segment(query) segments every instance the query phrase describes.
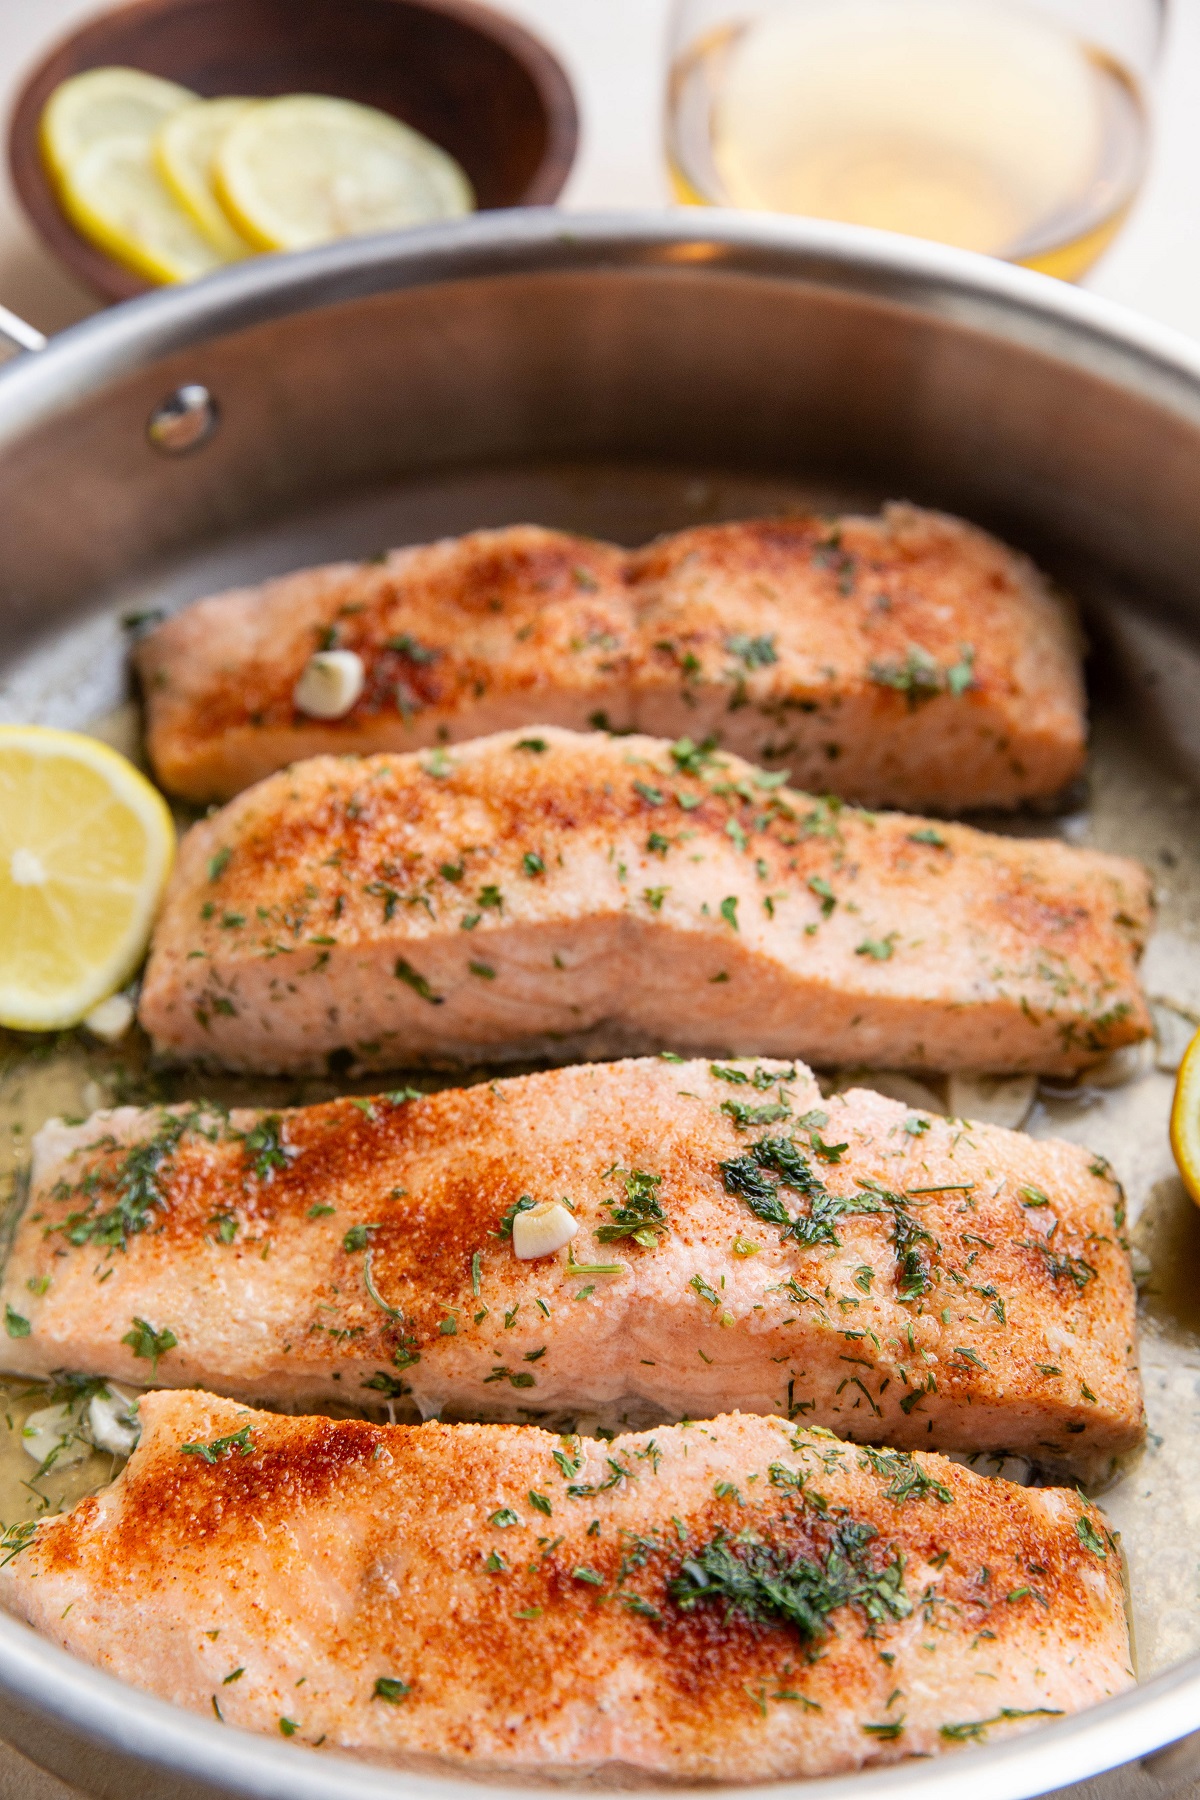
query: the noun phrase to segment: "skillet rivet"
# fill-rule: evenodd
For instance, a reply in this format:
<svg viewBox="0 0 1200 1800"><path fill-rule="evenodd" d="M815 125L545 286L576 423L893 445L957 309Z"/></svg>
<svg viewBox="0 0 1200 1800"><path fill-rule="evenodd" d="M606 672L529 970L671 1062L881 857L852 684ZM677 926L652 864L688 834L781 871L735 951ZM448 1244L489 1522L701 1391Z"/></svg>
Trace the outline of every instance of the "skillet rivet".
<svg viewBox="0 0 1200 1800"><path fill-rule="evenodd" d="M151 446L164 455L180 455L200 447L211 438L220 421L220 412L216 401L204 385L194 383L183 385L165 398L151 413L146 425L146 434Z"/></svg>

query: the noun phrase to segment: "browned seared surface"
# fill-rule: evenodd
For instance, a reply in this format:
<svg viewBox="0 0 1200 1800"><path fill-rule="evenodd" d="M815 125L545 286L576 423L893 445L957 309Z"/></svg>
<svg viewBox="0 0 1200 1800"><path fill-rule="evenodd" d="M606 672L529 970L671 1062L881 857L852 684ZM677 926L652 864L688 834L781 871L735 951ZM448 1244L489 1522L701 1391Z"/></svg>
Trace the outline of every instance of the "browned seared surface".
<svg viewBox="0 0 1200 1800"><path fill-rule="evenodd" d="M867 1452L781 1421L737 1416L605 1441L560 1439L526 1426L394 1426L269 1415L191 1392L146 1396L142 1445L111 1489L42 1524L0 1573L0 1599L57 1643L127 1681L228 1724L393 1761L429 1755L465 1764L564 1774L614 1766L691 1780L749 1781L831 1773L1000 1737L1091 1704L1132 1684L1117 1548L1098 1512L1073 1491L1025 1489L974 1475L938 1456Z"/></svg>
<svg viewBox="0 0 1200 1800"><path fill-rule="evenodd" d="M770 519L674 533L638 553L532 526L514 526L393 553L377 564L320 567L199 602L144 639L136 654L149 704L149 746L158 777L170 789L198 801L227 797L283 765L320 752L410 750L535 722L717 737L726 749L790 772L798 785L860 801L950 811L1055 795L1081 771L1086 732L1078 637L1071 610L1025 558L959 519L895 504L878 517ZM363 694L346 718L324 723L297 712L292 692L310 654L332 646L358 652L368 671Z"/></svg>
<svg viewBox="0 0 1200 1800"><path fill-rule="evenodd" d="M791 791L750 765L691 745L536 727L417 755L314 759L268 779L187 834L154 939L139 1015L161 1051L249 1070L320 1070L337 1050L365 1066L617 1054L652 1048L804 1057L819 1064L1072 1072L1149 1031L1135 969L1152 913L1149 880L1141 866L1120 857L892 814L874 816Z"/></svg>
<svg viewBox="0 0 1200 1800"><path fill-rule="evenodd" d="M619 1412L632 1401L677 1418L737 1409L808 1419L859 1440L962 1450L1006 1448L1079 1472L1095 1473L1141 1438L1142 1409L1134 1346L1134 1301L1119 1192L1105 1164L1077 1146L921 1115L864 1089L824 1101L805 1068L654 1060L574 1068L419 1098L352 1099L276 1115L117 1110L78 1126L48 1125L36 1141L34 1182L0 1297L30 1328L6 1344L7 1367L42 1374L63 1368L147 1382L154 1348L135 1328L138 1318L172 1339L153 1367L154 1380L268 1401L413 1399L427 1415L443 1406L470 1416ZM568 1195L581 1226L569 1249L530 1263L516 1259L508 1226L515 1206Z"/></svg>

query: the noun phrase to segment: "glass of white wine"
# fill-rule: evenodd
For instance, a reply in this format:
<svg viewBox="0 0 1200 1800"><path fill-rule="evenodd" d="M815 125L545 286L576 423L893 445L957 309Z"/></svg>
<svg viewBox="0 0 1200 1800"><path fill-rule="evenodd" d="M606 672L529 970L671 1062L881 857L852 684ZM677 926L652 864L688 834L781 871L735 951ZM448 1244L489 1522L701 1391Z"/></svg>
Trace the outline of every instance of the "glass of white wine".
<svg viewBox="0 0 1200 1800"><path fill-rule="evenodd" d="M666 139L673 186L680 201L798 214L881 227L995 255L1071 280L1080 278L1119 231L1143 177L1149 141L1148 85L1161 41L1165 0L674 0Z"/></svg>

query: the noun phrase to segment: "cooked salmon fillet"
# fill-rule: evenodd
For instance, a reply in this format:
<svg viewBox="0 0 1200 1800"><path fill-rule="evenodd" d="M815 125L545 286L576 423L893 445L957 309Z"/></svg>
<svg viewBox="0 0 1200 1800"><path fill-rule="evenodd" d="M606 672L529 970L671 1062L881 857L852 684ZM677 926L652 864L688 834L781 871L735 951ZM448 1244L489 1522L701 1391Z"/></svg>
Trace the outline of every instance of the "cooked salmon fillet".
<svg viewBox="0 0 1200 1800"><path fill-rule="evenodd" d="M1024 1488L976 1475L936 1455L868 1452L784 1422L736 1415L604 1441L559 1438L525 1425L391 1426L257 1413L198 1392L146 1395L142 1442L116 1483L66 1514L8 1532L0 1601L60 1645L129 1683L226 1723L396 1763L419 1757L547 1775L625 1769L688 1780L750 1781L829 1774L1009 1735L1120 1692L1132 1685L1118 1548L1100 1513L1072 1490Z"/></svg>
<svg viewBox="0 0 1200 1800"><path fill-rule="evenodd" d="M820 1064L1071 1073L1150 1030L1135 970L1152 911L1148 875L1134 862L1057 843L1000 837L901 815L869 815L795 793L752 766L693 745L538 728L419 755L314 759L267 779L186 835L153 943L139 1012L159 1051L254 1071L322 1070L336 1051L364 1066L622 1054L655 1047L805 1057Z"/></svg>
<svg viewBox="0 0 1200 1800"><path fill-rule="evenodd" d="M1080 646L1072 611L1025 558L960 519L893 504L878 517L770 519L681 531L631 555L610 545L524 524L399 551L374 564L332 564L198 602L148 635L135 652L148 702L150 758L164 786L193 800L223 799L290 762L321 752L411 750L535 722L717 737L724 747L773 767L788 767L797 783L862 802L952 811L1055 795L1082 770L1087 737ZM346 717L324 723L296 710L294 687L314 650L351 649L365 664L364 691Z"/></svg>
<svg viewBox="0 0 1200 1800"><path fill-rule="evenodd" d="M858 1440L972 1451L1000 1448L1093 1475L1141 1439L1142 1407L1134 1344L1134 1301L1120 1195L1106 1164L1076 1146L917 1113L865 1089L824 1100L806 1068L750 1062L711 1065L660 1060L573 1068L424 1096L344 1100L279 1114L119 1109L73 1127L53 1122L36 1139L31 1195L8 1261L1 1298L22 1323L5 1346L8 1368L41 1375L63 1368L127 1380L203 1386L244 1399L287 1403L410 1397L422 1411L487 1416L578 1414L701 1417L733 1408L809 1419ZM518 1261L511 1232L514 1209L568 1195L579 1228L569 1248L533 1261Z"/></svg>

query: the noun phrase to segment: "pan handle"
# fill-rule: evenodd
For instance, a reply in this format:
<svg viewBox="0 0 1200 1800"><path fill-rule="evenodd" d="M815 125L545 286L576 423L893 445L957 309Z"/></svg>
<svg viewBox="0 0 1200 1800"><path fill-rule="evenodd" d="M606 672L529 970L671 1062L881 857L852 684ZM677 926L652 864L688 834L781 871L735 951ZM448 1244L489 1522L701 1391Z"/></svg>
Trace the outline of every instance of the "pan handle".
<svg viewBox="0 0 1200 1800"><path fill-rule="evenodd" d="M0 304L0 340L23 352L37 352L45 349L48 341L46 336L6 307Z"/></svg>

